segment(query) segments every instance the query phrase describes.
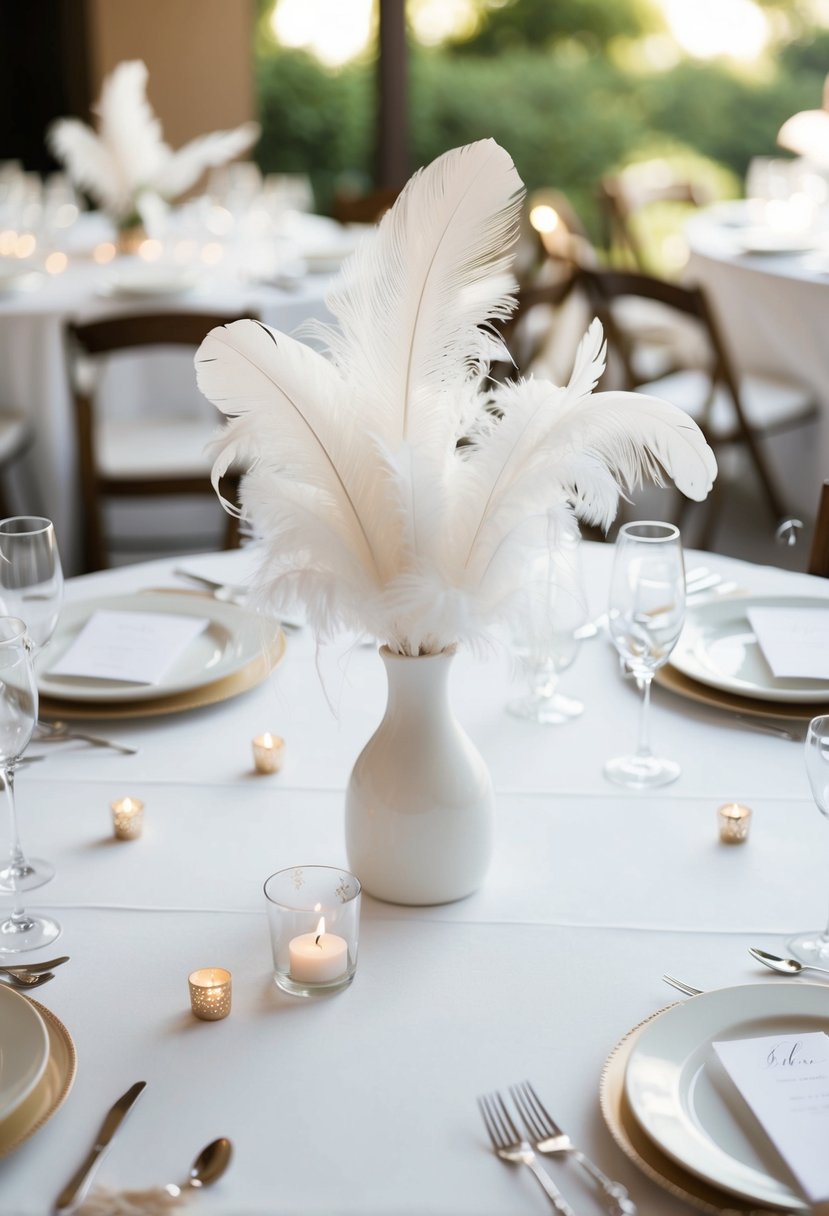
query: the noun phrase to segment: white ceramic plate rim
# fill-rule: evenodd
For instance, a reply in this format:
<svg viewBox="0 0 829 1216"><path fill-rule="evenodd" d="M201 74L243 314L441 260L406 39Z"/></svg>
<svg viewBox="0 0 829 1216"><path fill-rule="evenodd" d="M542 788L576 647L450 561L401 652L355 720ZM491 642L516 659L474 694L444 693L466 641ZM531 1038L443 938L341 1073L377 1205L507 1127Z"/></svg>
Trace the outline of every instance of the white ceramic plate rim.
<svg viewBox="0 0 829 1216"><path fill-rule="evenodd" d="M785 1210L803 1212L808 1206L785 1182L737 1160L691 1117L693 1077L685 1067L700 1048L710 1050L712 1041L730 1037L743 1024L777 1017L791 1020L794 1033L799 1019L822 1019L829 1032L829 993L824 985L772 981L768 983L714 990L671 1007L644 1027L630 1055L625 1075L625 1092L634 1117L648 1137L679 1164L709 1182L743 1198ZM770 1033L760 1027L752 1034Z"/></svg>
<svg viewBox="0 0 829 1216"><path fill-rule="evenodd" d="M65 605L52 642L44 657L46 666L53 664L94 611L101 609L155 612L206 618L210 623L223 629L228 635L227 652L212 665L206 666L194 656L189 666L186 651L168 676L158 684L151 686L67 677L49 678L48 671L38 672L38 687L41 694L55 700L102 702L148 701L199 688L237 672L263 652L268 622L239 605L202 596L148 591L126 595L106 597Z"/></svg>
<svg viewBox="0 0 829 1216"><path fill-rule="evenodd" d="M716 640L716 628L718 624L726 626L742 615L745 633L753 633L746 614L750 607L796 607L829 609L829 598L801 596L754 596L730 597L688 607L685 626L669 662L677 670L700 683L755 699L807 704L829 700L829 685L816 680L792 679L775 679L770 673L768 683L759 683L726 674L705 661L702 647L707 640ZM719 636L726 636L732 629L722 628Z"/></svg>
<svg viewBox="0 0 829 1216"><path fill-rule="evenodd" d="M8 1116L23 1102L39 1081L46 1067L49 1054L49 1041L45 1023L33 1005L20 994L9 988L0 986L0 1121Z"/></svg>

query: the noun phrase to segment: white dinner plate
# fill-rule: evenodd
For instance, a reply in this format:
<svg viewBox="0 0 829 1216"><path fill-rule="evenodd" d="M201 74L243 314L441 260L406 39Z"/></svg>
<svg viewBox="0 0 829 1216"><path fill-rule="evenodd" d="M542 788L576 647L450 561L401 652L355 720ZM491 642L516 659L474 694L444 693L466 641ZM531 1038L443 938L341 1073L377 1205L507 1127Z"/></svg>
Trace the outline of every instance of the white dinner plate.
<svg viewBox="0 0 829 1216"><path fill-rule="evenodd" d="M636 1121L655 1144L692 1173L731 1193L784 1211L805 1212L808 1206L789 1185L786 1168L717 1059L712 1042L770 1035L829 1031L829 990L820 984L773 982L711 991L671 1007L644 1027L629 1058L625 1076L625 1093Z"/></svg>
<svg viewBox="0 0 829 1216"><path fill-rule="evenodd" d="M171 592L142 592L131 595L108 597L66 605L63 610L54 636L38 667L38 686L41 694L53 700L101 702L127 702L148 701L199 688L233 674L266 651L278 629L278 623L250 612L237 604L219 601L206 596L188 596ZM94 612L103 609L115 611L140 611L206 618L209 626L192 641L160 683L153 685L71 676L50 676L48 668L56 663Z"/></svg>
<svg viewBox="0 0 829 1216"><path fill-rule="evenodd" d="M829 701L829 686L824 680L774 677L746 615L751 607L829 608L829 600L816 597L769 596L743 596L717 600L688 607L684 629L670 659L670 665L690 678L707 685L754 699L808 704Z"/></svg>
<svg viewBox="0 0 829 1216"><path fill-rule="evenodd" d="M11 988L0 986L0 1120L6 1118L22 1103L38 1083L46 1067L49 1051L49 1040L45 1024L36 1009L27 999Z"/></svg>
<svg viewBox="0 0 829 1216"><path fill-rule="evenodd" d="M816 245L816 237L807 233L797 232L789 233L763 227L745 228L734 234L734 240L744 253L784 255L804 253L813 250Z"/></svg>

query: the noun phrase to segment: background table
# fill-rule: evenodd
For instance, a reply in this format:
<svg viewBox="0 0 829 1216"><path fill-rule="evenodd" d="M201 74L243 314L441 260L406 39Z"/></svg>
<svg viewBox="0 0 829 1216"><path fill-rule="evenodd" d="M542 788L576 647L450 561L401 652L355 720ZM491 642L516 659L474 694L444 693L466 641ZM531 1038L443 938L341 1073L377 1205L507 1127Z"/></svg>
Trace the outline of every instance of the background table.
<svg viewBox="0 0 829 1216"><path fill-rule="evenodd" d="M225 1180L195 1200L190 1210L227 1216L504 1216L550 1210L533 1179L498 1162L488 1150L474 1098L529 1076L567 1131L608 1171L628 1184L643 1216L679 1216L690 1209L661 1192L626 1161L601 1122L597 1089L604 1060L627 1030L677 997L659 978L667 970L703 988L768 978L746 954L750 944L779 948L790 933L823 922L829 900L827 826L812 804L800 745L737 728L729 716L655 690L654 745L681 762L677 784L644 794L624 793L603 781L602 761L635 743L639 697L605 638L587 641L563 684L587 706L581 719L562 727L538 727L505 714L512 668L503 655L481 662L459 654L452 682L455 711L490 763L497 790L497 840L492 871L479 893L457 904L415 910L364 899L358 972L345 993L311 1002L283 995L273 986L262 882L278 868L303 863L343 864L343 791L351 765L383 712L384 676L379 658L365 646L328 651L318 659L335 717L320 686L314 643L306 631L289 637L286 658L267 683L234 701L176 717L96 725L99 731L141 747L134 758L74 745L32 747L50 757L19 775L18 798L26 850L57 862L56 880L30 896L31 907L53 908L65 931L56 946L72 960L38 996L64 1021L78 1046L79 1074L65 1107L0 1167L3 1212L42 1216L90 1145L107 1106L136 1079L148 1087L102 1166L98 1181L119 1186L145 1186L181 1178L198 1149L219 1134L233 1138L237 1156ZM214 964L233 971L234 1011L223 1023L200 1023L190 1017L186 981L191 969ZM688 555L759 591L829 594L827 582L704 555ZM174 584L168 565L157 563L72 581L70 598ZM108 802L129 793L146 801L142 839L117 845L110 838ZM716 809L735 798L754 807L750 843L738 848L718 844ZM250 737L269 729L287 739L287 765L271 778L251 774ZM610 546L586 546L586 569L594 611L605 604L612 552ZM602 1209L575 1172L554 1161L550 1166L582 1216Z"/></svg>
<svg viewBox="0 0 829 1216"><path fill-rule="evenodd" d="M798 510L813 516L817 503L817 488L823 478L829 476L829 347L826 340L829 323L829 255L812 250L796 254L750 254L741 252L738 240L739 230L732 221L742 213L732 204L696 214L686 228L691 253L684 277L703 286L739 372L781 377L804 386L813 393L821 409L817 440L810 426L775 442L771 457L786 486L787 496Z"/></svg>

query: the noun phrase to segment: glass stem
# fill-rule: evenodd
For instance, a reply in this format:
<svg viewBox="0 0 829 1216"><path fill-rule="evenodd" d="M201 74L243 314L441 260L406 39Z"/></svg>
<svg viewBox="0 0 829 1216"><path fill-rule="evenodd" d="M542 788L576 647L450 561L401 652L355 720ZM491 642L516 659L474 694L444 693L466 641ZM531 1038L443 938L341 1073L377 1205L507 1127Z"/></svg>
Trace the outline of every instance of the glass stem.
<svg viewBox="0 0 829 1216"><path fill-rule="evenodd" d="M640 714L639 735L639 743L637 753L639 757L650 757L652 753L650 743L649 714L652 674L647 674L640 678L643 694Z"/></svg>
<svg viewBox="0 0 829 1216"><path fill-rule="evenodd" d="M531 689L534 696L539 699L549 700L555 693L559 680L555 665L548 661L536 667L533 673L531 681Z"/></svg>
<svg viewBox="0 0 829 1216"><path fill-rule="evenodd" d="M21 893L18 886L18 866L25 861L20 845L18 830L13 780L14 770L13 765L0 767L0 787L8 809L12 844L10 875L13 898L13 909L8 924L13 926L16 931L21 932L28 928L31 922L23 906Z"/></svg>

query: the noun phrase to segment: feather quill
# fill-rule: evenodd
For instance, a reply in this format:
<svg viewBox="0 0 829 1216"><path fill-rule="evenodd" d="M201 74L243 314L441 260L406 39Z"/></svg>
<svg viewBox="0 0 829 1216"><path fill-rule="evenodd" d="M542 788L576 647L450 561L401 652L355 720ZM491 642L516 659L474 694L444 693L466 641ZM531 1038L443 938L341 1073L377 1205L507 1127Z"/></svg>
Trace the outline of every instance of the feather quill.
<svg viewBox="0 0 829 1216"><path fill-rule="evenodd" d="M446 154L414 177L373 236L350 258L329 301L337 324L328 330L324 354L254 322L244 321L211 332L195 357L199 387L228 418L215 446L214 485L233 460L243 468L242 511L265 540L259 593L284 608L300 598L322 637L343 627L369 630L401 654L433 653L459 641L481 646L493 625L527 609L524 585L528 561L559 541L576 517L608 525L621 495L647 476L659 481L668 476L691 498L704 498L717 471L714 456L693 420L666 402L632 393L594 393L604 367L605 349L600 322L593 321L579 348L567 386L532 379L487 389L483 374L499 345L490 323L508 315L514 300L507 272L520 200L520 181L507 153L490 139Z"/></svg>

